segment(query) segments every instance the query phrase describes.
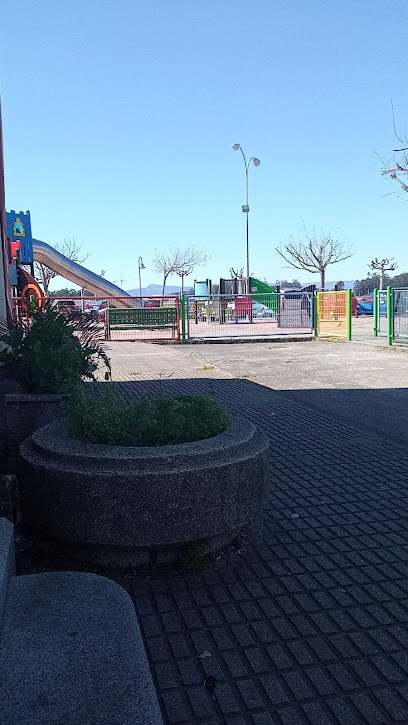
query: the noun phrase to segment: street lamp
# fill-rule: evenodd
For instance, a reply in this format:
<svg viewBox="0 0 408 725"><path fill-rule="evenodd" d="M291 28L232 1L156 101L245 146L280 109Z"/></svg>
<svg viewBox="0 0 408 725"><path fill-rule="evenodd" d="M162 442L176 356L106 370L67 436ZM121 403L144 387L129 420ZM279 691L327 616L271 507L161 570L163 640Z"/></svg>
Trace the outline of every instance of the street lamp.
<svg viewBox="0 0 408 725"><path fill-rule="evenodd" d="M242 210L246 215L246 249L247 283L247 294L250 294L250 279L249 256L249 220L248 216L249 212L248 195L248 171L251 161L253 161L254 166L258 167L260 164L260 160L255 157L251 157L247 163L247 161L244 153L239 143L237 143L232 145L232 149L236 151L240 150L242 154L244 162L245 170L245 205L242 206Z"/></svg>
<svg viewBox="0 0 408 725"><path fill-rule="evenodd" d="M141 292L141 269L145 269L145 267L143 263L142 258L140 255L138 261L139 279L139 292L140 298L142 297Z"/></svg>

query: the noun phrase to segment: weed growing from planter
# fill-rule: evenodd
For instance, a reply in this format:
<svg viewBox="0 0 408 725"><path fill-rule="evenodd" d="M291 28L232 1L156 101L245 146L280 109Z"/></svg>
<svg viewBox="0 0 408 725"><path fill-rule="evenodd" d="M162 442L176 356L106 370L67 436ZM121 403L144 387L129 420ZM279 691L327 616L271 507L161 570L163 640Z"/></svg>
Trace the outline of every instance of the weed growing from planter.
<svg viewBox="0 0 408 725"><path fill-rule="evenodd" d="M169 399L148 399L132 402L126 401L111 393L102 393L91 395L84 393L74 399L71 410L70 423L72 433L80 439L91 443L118 446L159 446L192 442L210 438L222 433L227 427L229 418L225 411L219 407L215 400L209 397L184 395Z"/></svg>

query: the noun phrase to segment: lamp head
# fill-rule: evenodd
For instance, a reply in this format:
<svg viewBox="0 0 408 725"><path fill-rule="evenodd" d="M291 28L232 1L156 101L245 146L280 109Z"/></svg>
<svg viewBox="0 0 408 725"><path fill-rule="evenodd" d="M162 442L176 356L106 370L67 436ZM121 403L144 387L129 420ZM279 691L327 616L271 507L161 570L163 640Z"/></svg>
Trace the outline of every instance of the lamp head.
<svg viewBox="0 0 408 725"><path fill-rule="evenodd" d="M260 161L259 159L254 157L253 160L254 165L257 167L260 165Z"/></svg>
<svg viewBox="0 0 408 725"><path fill-rule="evenodd" d="M236 151L240 149L240 144L236 143L234 144L232 144L232 149Z"/></svg>

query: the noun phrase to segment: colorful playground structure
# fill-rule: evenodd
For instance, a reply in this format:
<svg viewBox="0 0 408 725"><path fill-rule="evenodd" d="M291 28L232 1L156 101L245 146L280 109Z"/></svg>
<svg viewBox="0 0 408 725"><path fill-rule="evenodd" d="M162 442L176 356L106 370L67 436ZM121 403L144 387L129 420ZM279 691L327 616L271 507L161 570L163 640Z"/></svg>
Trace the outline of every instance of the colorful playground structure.
<svg viewBox="0 0 408 725"><path fill-rule="evenodd" d="M32 234L30 212L11 211L6 213L9 254L9 276L15 308L27 313L30 300L42 304L46 297L34 275L34 262L40 262L87 292L81 296L63 300L54 300L63 310L78 309L83 313L90 314L99 322L107 340L178 340L279 335L311 335L315 332L348 337L350 328L348 321L348 293L314 293L312 288L283 293L279 289L255 278L249 280L238 278L220 280L220 294L211 294L211 281L195 282L194 295L178 295L167 297L146 298L133 296L110 282L68 258L48 244L34 238Z"/></svg>
<svg viewBox="0 0 408 725"><path fill-rule="evenodd" d="M194 284L194 294L150 298L130 295L119 287L68 258L48 244L32 237L30 212L6 212L9 264L9 277L15 308L27 312L30 299L41 305L46 297L34 275L34 262L40 262L87 292L80 296L62 300L52 299L64 309L77 308L84 313L93 315L100 324L106 340L148 340L152 341L258 337L294 335L338 338L351 340L352 334L352 316L373 314L375 337L382 336L387 337L387 344L408 343L408 288L375 290L372 301L353 297L351 290L325 292L306 287L300 290L283 291L255 278L246 279L238 278L220 280L220 294L212 294L210 279Z"/></svg>
<svg viewBox="0 0 408 725"><path fill-rule="evenodd" d="M24 300L33 297L39 301L44 295L34 276L34 261L45 264L49 268L80 287L85 288L97 296L120 297L122 307L132 307L133 303L127 300L129 294L112 283L66 257L51 246L32 237L30 212L17 212L13 210L6 212L7 236L9 244L9 272L10 282L15 297L20 297Z"/></svg>

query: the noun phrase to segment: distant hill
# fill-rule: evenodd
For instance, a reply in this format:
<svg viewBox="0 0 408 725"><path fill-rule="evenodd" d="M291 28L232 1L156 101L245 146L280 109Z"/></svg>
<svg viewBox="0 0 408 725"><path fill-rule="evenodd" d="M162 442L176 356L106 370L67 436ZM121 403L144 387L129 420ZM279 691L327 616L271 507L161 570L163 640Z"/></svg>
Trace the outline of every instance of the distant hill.
<svg viewBox="0 0 408 725"><path fill-rule="evenodd" d="M150 284L146 287L142 287L141 294L146 297L157 296L162 296L162 285ZM178 294L181 290L181 286L166 285L165 294L167 295ZM344 280L344 289L353 289L356 280L350 280L348 281ZM326 290L333 290L338 280L326 283ZM301 282L302 286L305 286L309 284L315 284L319 281L317 274L315 279L305 282ZM137 287L136 289L128 290L128 293L133 296L139 296L139 290ZM277 283L267 283L273 286Z"/></svg>
<svg viewBox="0 0 408 725"><path fill-rule="evenodd" d="M142 296L158 296L162 295L162 285L151 284L146 287L142 287L141 292ZM181 290L181 287L179 286L166 285L165 292L166 295L178 294ZM128 293L133 296L138 296L140 293L138 288L136 289L128 290Z"/></svg>
<svg viewBox="0 0 408 725"><path fill-rule="evenodd" d="M348 281L344 280L344 289L353 289L356 280L350 280ZM326 289L330 291L331 290L333 290L338 280L334 281L336 282L326 282Z"/></svg>

